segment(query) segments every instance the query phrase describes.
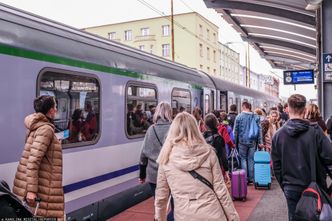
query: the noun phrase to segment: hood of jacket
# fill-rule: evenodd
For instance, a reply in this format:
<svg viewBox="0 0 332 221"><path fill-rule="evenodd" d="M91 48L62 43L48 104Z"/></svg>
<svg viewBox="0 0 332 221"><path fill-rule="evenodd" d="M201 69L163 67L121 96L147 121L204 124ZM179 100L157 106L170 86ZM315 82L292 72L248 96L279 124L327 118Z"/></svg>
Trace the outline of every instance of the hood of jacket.
<svg viewBox="0 0 332 221"><path fill-rule="evenodd" d="M284 125L286 128L286 130L289 135L293 137L297 136L305 132L309 129L310 123L308 120L300 119L291 119Z"/></svg>
<svg viewBox="0 0 332 221"><path fill-rule="evenodd" d="M172 150L170 157L170 160L174 165L176 167L180 170L185 171L189 171L194 170L200 167L206 160L210 154L213 150L211 146L206 144L199 144L201 145L196 145L188 147L189 146L179 145L175 145Z"/></svg>
<svg viewBox="0 0 332 221"><path fill-rule="evenodd" d="M52 126L50 127L54 128L54 126L48 119L44 114L40 113L36 113L29 115L25 118L24 122L27 129L31 131L33 131L37 129L42 126L47 125L45 124Z"/></svg>

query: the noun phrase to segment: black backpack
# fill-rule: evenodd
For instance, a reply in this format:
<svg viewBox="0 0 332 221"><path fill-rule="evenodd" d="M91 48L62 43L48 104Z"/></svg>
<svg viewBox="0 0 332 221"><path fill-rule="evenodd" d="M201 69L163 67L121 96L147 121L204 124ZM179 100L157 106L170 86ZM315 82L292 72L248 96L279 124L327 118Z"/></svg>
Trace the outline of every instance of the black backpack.
<svg viewBox="0 0 332 221"><path fill-rule="evenodd" d="M7 183L5 181L1 180L0 181L0 220L7 218L29 218L33 217L33 215L28 208L23 205L20 199L19 199L11 192L9 187Z"/></svg>

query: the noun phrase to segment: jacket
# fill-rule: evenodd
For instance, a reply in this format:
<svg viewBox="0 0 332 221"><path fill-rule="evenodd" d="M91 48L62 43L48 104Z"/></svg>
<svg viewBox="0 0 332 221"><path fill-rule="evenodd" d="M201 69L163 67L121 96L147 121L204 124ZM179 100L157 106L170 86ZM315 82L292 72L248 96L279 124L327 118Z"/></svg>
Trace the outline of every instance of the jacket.
<svg viewBox="0 0 332 221"><path fill-rule="evenodd" d="M189 147L178 144L174 146L170 154L168 163L165 165L160 165L158 172L158 181L156 190L155 205L155 219L159 221L166 221L166 209L169 196L171 191L174 202L174 219L177 221L221 221L225 220L234 221L238 221L239 217L234 207L233 203L223 179L220 166L216 155L210 145L198 145ZM213 186L218 198L218 200L211 189L199 180L192 177L188 171L194 170L209 181ZM219 200L223 207L222 209L218 201Z"/></svg>
<svg viewBox="0 0 332 221"><path fill-rule="evenodd" d="M287 186L288 189L292 189L296 191L302 191L308 186L311 181L310 162L311 147L312 149L316 143L319 159L317 162L317 182L322 188L326 190L326 166L332 165L332 146L328 138L324 134L321 128L317 124L311 125L309 121L301 119L291 119L286 122L286 124L277 131L272 140L272 151L273 169L276 177L281 187L283 188ZM315 134L317 135L316 140L315 139Z"/></svg>
<svg viewBox="0 0 332 221"><path fill-rule="evenodd" d="M140 175L139 175L141 179L146 179L147 182L151 183L156 184L157 179L157 175L158 165L156 162L162 147L158 140L163 144L168 132L170 126L170 122L159 119L155 124L149 127L145 135L141 150L140 159L139 166L140 164ZM155 129L156 135L153 129ZM157 133L158 139L156 136Z"/></svg>
<svg viewBox="0 0 332 221"><path fill-rule="evenodd" d="M218 132L223 138L225 142L225 144L227 144L229 148L233 148L234 146L234 144L231 137L230 133L232 133L232 131L229 126L225 124L219 124L218 127ZM230 129L230 131L228 130Z"/></svg>
<svg viewBox="0 0 332 221"><path fill-rule="evenodd" d="M27 129L27 137L23 152L17 170L14 181L13 191L22 201L28 192L34 192L41 200L37 215L44 217L55 217L59 220L63 220L64 214L64 195L62 183L62 150L60 142L54 134L54 126L49 121L45 115L41 113L37 113L29 115L25 119L25 125Z"/></svg>
<svg viewBox="0 0 332 221"><path fill-rule="evenodd" d="M229 126L233 128L231 129L234 129L234 125L236 117L238 114L235 112L229 112L228 116L227 117L228 123L229 121Z"/></svg>
<svg viewBox="0 0 332 221"><path fill-rule="evenodd" d="M220 165L223 169L224 171L228 171L228 163L226 151L225 142L223 138L219 133L210 131L205 131L203 135L207 143L209 144L213 147L216 152Z"/></svg>
<svg viewBox="0 0 332 221"><path fill-rule="evenodd" d="M237 116L235 120L234 127L234 131L235 143L237 144L252 145L256 143L262 144L262 133L260 124L260 120L259 116L251 112L243 112ZM259 131L259 135L257 139L258 140L252 140L248 138L250 125L252 118L256 121Z"/></svg>

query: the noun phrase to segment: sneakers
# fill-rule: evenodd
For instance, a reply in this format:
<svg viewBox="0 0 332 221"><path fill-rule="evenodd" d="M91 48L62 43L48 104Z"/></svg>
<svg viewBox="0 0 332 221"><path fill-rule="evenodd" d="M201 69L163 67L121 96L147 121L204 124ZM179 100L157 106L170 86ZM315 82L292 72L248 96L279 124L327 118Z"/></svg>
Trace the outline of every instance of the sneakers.
<svg viewBox="0 0 332 221"><path fill-rule="evenodd" d="M249 181L248 179L247 185L251 185L255 182L252 181Z"/></svg>

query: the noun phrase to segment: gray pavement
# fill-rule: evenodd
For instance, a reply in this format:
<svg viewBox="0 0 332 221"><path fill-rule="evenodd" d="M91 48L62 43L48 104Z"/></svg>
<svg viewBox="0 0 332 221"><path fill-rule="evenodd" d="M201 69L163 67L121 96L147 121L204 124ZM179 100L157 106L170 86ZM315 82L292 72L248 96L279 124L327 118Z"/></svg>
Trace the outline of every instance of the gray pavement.
<svg viewBox="0 0 332 221"><path fill-rule="evenodd" d="M248 220L249 221L287 221L288 219L287 205L286 200L280 187L276 180L274 179L271 186L271 189L266 191L262 197L260 202L259 202L254 210L251 214Z"/></svg>

